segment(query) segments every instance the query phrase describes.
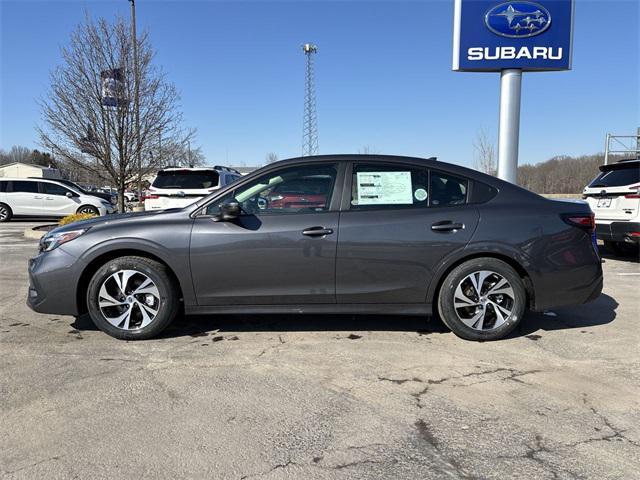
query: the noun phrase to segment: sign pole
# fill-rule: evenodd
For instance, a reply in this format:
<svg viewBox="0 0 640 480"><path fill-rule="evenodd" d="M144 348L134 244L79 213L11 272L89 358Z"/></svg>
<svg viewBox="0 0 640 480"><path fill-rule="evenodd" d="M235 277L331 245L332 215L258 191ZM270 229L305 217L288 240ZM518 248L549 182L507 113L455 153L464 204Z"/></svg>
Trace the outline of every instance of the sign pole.
<svg viewBox="0 0 640 480"><path fill-rule="evenodd" d="M499 132L498 147L498 178L516 184L517 180L520 116L521 92L522 70L518 69L505 69L501 71L500 84Z"/></svg>

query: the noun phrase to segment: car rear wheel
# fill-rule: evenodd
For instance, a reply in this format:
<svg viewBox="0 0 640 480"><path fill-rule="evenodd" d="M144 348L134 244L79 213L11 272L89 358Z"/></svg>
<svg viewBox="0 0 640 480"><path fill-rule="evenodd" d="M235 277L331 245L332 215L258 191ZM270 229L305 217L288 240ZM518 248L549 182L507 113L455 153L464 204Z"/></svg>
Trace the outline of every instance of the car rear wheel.
<svg viewBox="0 0 640 480"><path fill-rule="evenodd" d="M12 215L12 211L10 207L4 203L0 203L0 222L7 222L11 219Z"/></svg>
<svg viewBox="0 0 640 480"><path fill-rule="evenodd" d="M515 270L505 262L492 258L476 258L463 263L451 271L445 279L439 292L438 309L443 322L459 337L469 340L496 340L502 338L512 331L522 319L526 305L526 293L523 281Z"/></svg>
<svg viewBox="0 0 640 480"><path fill-rule="evenodd" d="M135 340L149 339L156 336L170 324L177 314L179 303L178 289L170 273L165 265L145 257L121 257L109 261L96 272L90 281L87 294L87 304L89 313L96 326L106 333L118 339Z"/></svg>
<svg viewBox="0 0 640 480"><path fill-rule="evenodd" d="M84 205L79 208L78 207L77 213L80 214L87 214L97 216L99 216L99 212L97 208L95 206L89 205Z"/></svg>

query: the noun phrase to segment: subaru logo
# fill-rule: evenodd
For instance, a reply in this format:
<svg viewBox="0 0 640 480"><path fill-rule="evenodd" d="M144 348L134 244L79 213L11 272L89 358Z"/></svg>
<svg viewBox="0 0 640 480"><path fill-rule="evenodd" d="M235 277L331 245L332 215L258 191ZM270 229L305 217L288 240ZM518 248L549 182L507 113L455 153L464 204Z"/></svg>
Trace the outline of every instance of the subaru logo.
<svg viewBox="0 0 640 480"><path fill-rule="evenodd" d="M548 29L551 23L551 16L548 10L540 4L527 1L512 1L500 4L488 10L485 16L485 24L489 30L498 35L511 38L526 38L541 34Z"/></svg>

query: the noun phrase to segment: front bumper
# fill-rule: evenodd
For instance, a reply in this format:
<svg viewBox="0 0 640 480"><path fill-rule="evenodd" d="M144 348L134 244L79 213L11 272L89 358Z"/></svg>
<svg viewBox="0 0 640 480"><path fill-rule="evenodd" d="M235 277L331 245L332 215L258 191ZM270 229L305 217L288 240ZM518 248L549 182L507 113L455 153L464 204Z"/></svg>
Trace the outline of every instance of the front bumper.
<svg viewBox="0 0 640 480"><path fill-rule="evenodd" d="M61 246L51 251L42 253L30 259L28 267L29 279L29 286L27 300L27 305L33 310L39 313L67 315L77 315L78 311L76 295L78 272L79 266L76 258L64 251Z"/></svg>
<svg viewBox="0 0 640 480"><path fill-rule="evenodd" d="M607 224L596 222L596 234L598 239L605 241L611 241L640 244L640 222L612 222Z"/></svg>

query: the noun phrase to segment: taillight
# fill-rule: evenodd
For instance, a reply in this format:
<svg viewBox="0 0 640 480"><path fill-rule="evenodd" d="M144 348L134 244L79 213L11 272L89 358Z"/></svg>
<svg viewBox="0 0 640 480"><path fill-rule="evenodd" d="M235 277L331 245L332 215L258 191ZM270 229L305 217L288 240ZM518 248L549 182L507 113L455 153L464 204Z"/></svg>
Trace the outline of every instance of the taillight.
<svg viewBox="0 0 640 480"><path fill-rule="evenodd" d="M595 230L595 217L593 213L588 214L570 214L562 215L563 220L568 224L592 232Z"/></svg>
<svg viewBox="0 0 640 480"><path fill-rule="evenodd" d="M630 193L625 195L625 198L630 199L640 199L640 187L636 187L636 192L634 193Z"/></svg>
<svg viewBox="0 0 640 480"><path fill-rule="evenodd" d="M161 198L157 195L148 195L144 198L147 199L158 199Z"/></svg>

